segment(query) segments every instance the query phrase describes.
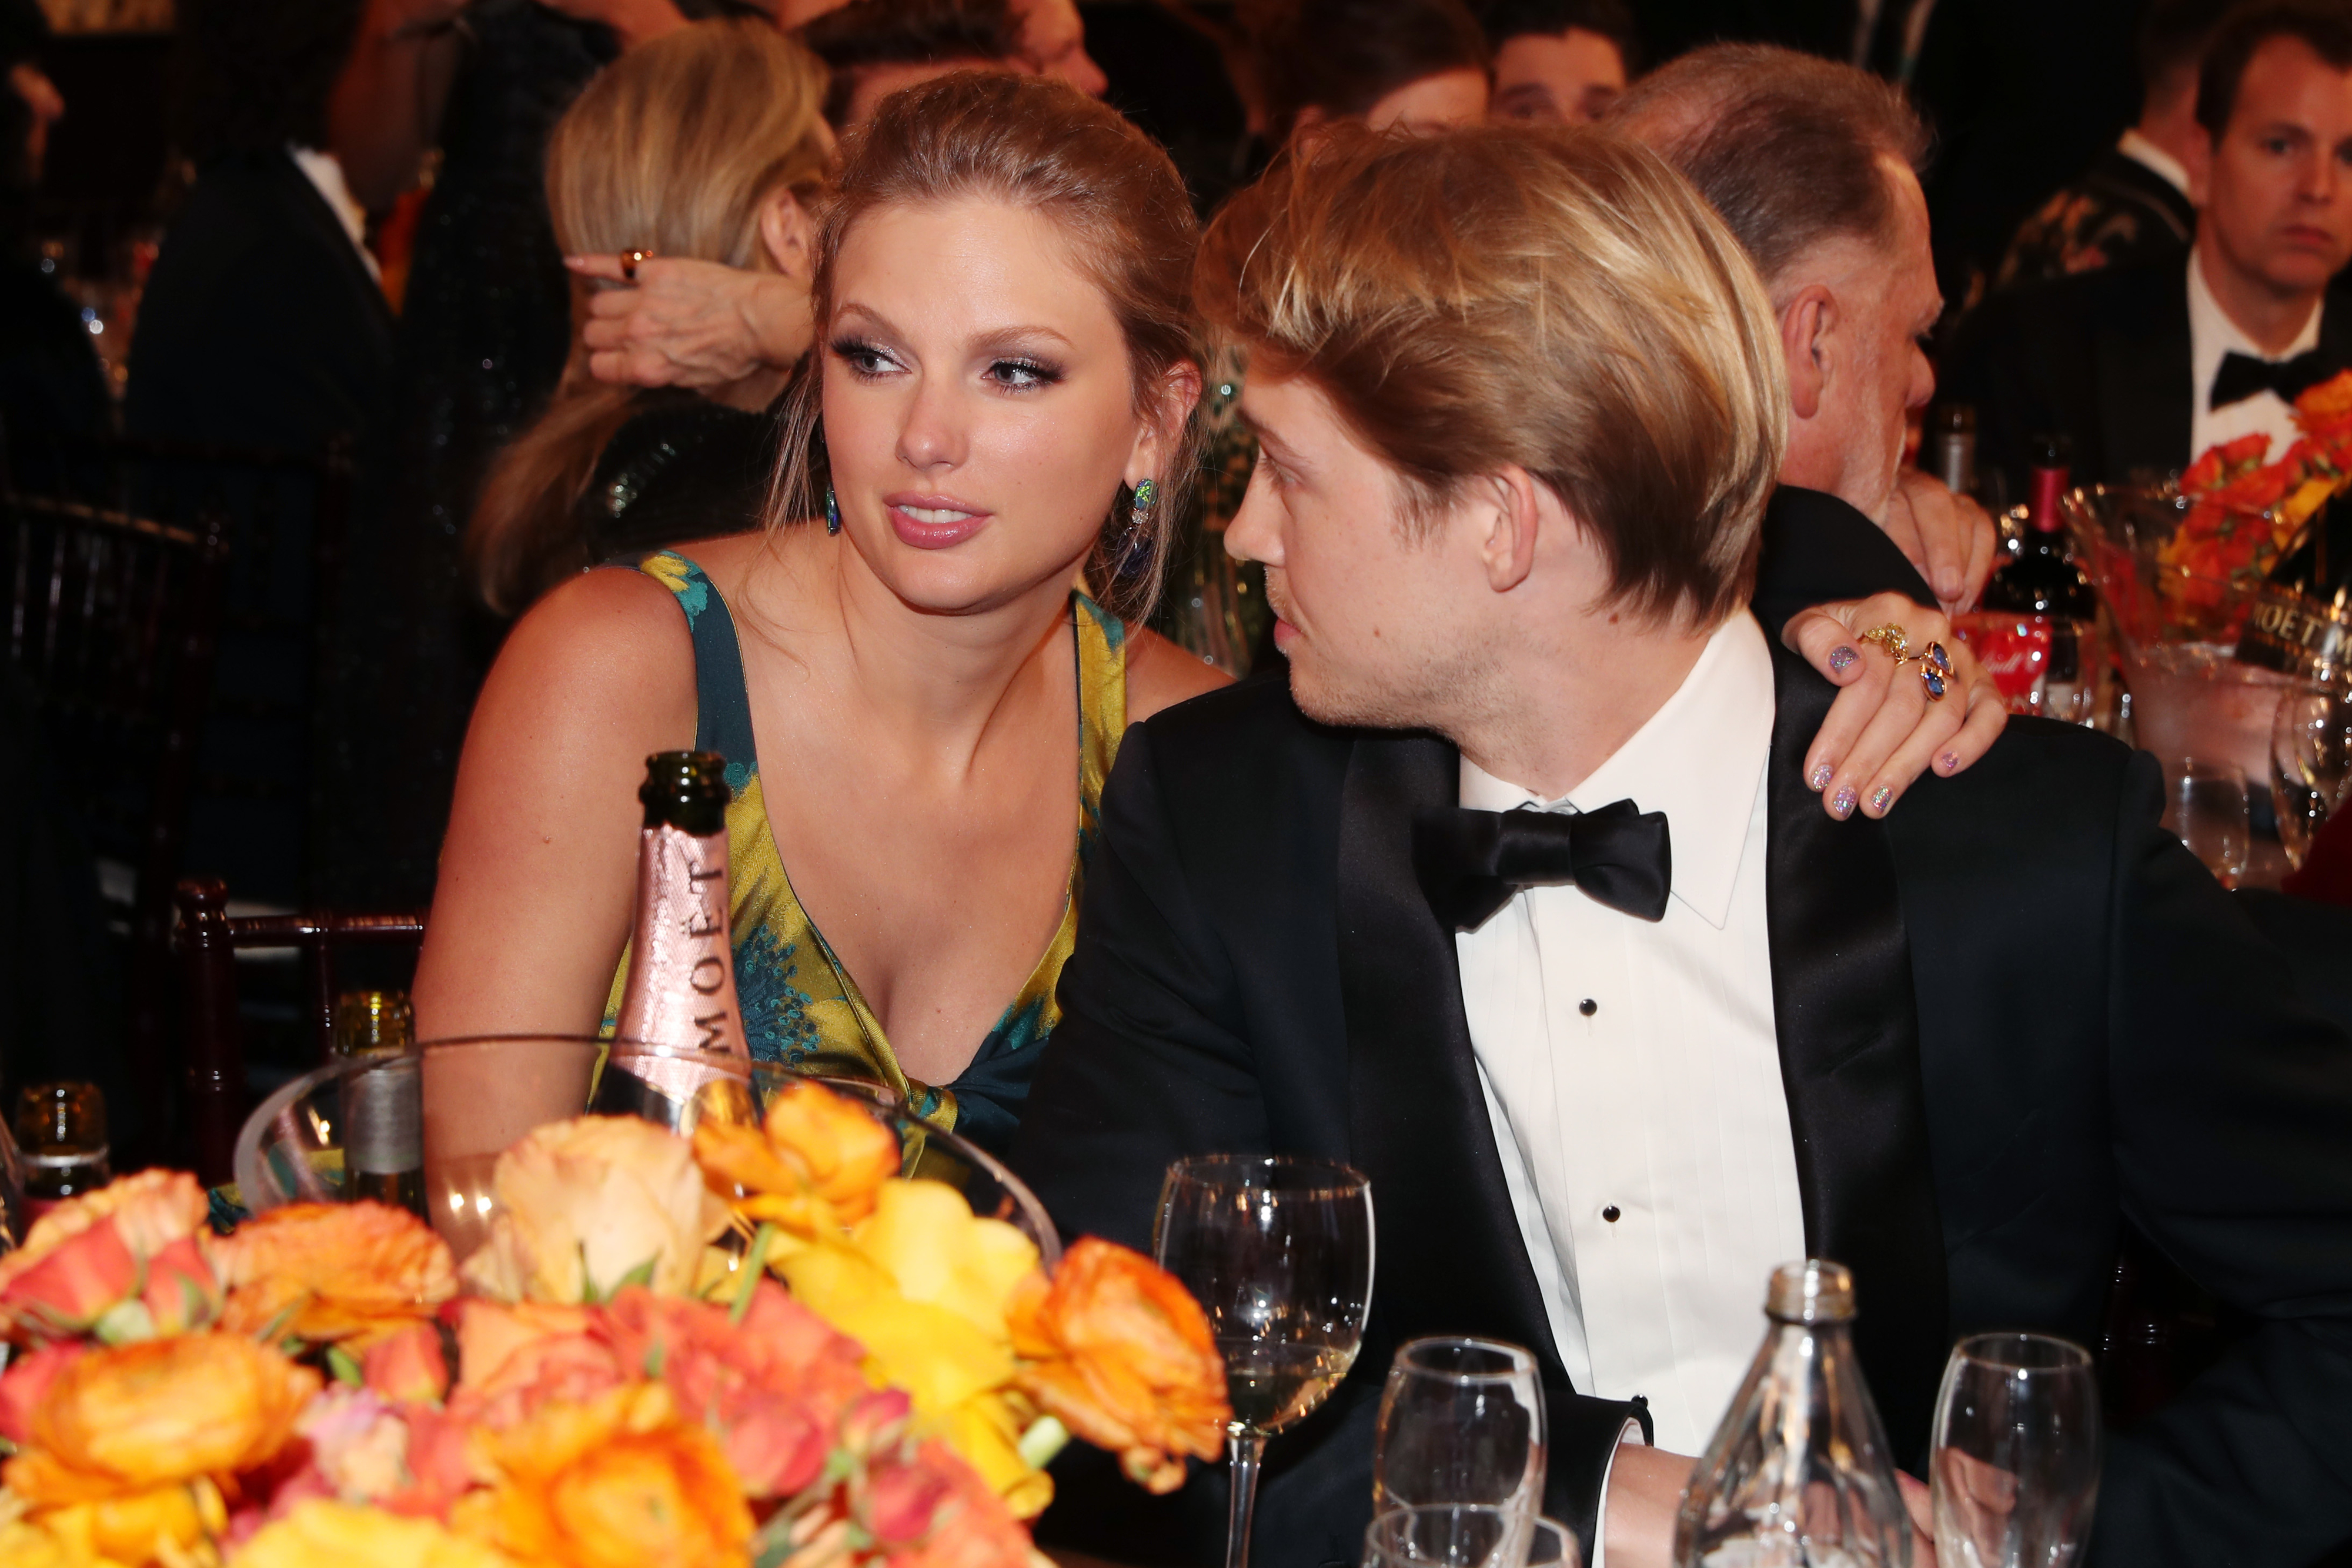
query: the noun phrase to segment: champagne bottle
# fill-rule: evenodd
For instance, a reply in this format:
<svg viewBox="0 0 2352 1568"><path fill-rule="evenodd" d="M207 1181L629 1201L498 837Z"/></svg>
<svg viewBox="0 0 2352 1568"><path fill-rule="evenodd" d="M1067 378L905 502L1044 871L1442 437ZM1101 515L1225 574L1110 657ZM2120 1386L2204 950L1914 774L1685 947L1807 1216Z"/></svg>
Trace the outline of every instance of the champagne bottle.
<svg viewBox="0 0 2352 1568"><path fill-rule="evenodd" d="M2250 606L2234 653L2239 662L2305 678L2329 678L2343 673L2347 651L2352 651L2352 610L2347 606L2347 591L2352 591L2352 505L2340 506L2326 502L2312 515L2293 548L2284 551Z"/></svg>
<svg viewBox="0 0 2352 1568"><path fill-rule="evenodd" d="M1675 1568L1779 1568L1801 1564L1858 1568L1910 1568L1913 1528L1898 1489L1884 1429L1850 1340L1854 1304L1852 1275L1841 1264L1819 1260L1781 1266L1771 1280L1765 1311L1769 1322L1762 1345L1679 1501L1673 1552Z"/></svg>
<svg viewBox="0 0 2352 1568"><path fill-rule="evenodd" d="M1929 423L1923 465L1955 494L1973 496L1978 487L1977 453L1978 420L1975 406L1963 402L1938 404Z"/></svg>
<svg viewBox="0 0 2352 1568"><path fill-rule="evenodd" d="M66 1198L87 1195L111 1181L107 1112L103 1093L96 1083L85 1081L62 1081L25 1086L19 1092L15 1132L24 1157L27 1220L36 1219Z"/></svg>
<svg viewBox="0 0 2352 1568"><path fill-rule="evenodd" d="M414 1044L413 1012L407 993L398 990L354 990L338 997L334 1012L334 1051L338 1056L365 1060L370 1065L344 1081L342 1095L346 1193L352 1199L371 1199L427 1218L424 1177L421 1082Z"/></svg>
<svg viewBox="0 0 2352 1568"><path fill-rule="evenodd" d="M638 860L636 912L628 974L616 1028L617 1045L669 1048L667 1057L634 1057L625 1071L602 1074L594 1109L640 1114L680 1127L691 1124L689 1110L730 1075L697 1065L697 1054L719 1059L713 1065L739 1072L750 1063L732 970L726 807L730 799L722 757L709 752L666 752L647 758L647 778L638 792L644 810ZM741 1108L725 1095L730 1114ZM642 1098L648 1088L661 1099Z"/></svg>

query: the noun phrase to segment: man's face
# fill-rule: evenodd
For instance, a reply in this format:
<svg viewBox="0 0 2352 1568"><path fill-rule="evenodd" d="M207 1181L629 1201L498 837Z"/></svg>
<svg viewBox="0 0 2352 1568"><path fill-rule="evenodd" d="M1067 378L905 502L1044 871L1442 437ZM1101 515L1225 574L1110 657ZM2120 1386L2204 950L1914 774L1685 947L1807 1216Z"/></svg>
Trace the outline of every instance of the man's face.
<svg viewBox="0 0 2352 1568"><path fill-rule="evenodd" d="M1060 79L1093 97L1100 98L1108 87L1108 77L1087 51L1083 22L1073 0L1013 0L1013 9L1020 23L1020 45L1023 54L1037 73Z"/></svg>
<svg viewBox="0 0 2352 1568"><path fill-rule="evenodd" d="M1427 133L1455 126L1478 123L1487 116L1490 87L1485 71L1465 67L1420 78L1383 95L1365 114L1365 122L1373 130L1401 129L1416 133Z"/></svg>
<svg viewBox="0 0 2352 1568"><path fill-rule="evenodd" d="M1523 34L1506 40L1496 54L1492 112L1498 121L1581 124L1597 121L1628 86L1623 57L1613 41L1600 34L1574 27L1560 35Z"/></svg>
<svg viewBox="0 0 2352 1568"><path fill-rule="evenodd" d="M1322 392L1302 378L1276 378L1253 371L1241 400L1241 413L1258 437L1259 454L1244 500L1224 535L1229 553L1264 563L1277 647L1288 657L1293 695L1302 711L1321 722L1391 727L1441 727L1478 683L1474 668L1480 639L1468 634L1469 586L1488 599L1473 554L1467 577L1441 520L1427 539L1407 538L1403 488L1391 466L1354 434Z"/></svg>
<svg viewBox="0 0 2352 1568"><path fill-rule="evenodd" d="M2241 79L2231 119L2212 145L2210 169L2192 172L2193 194L2201 196L2200 232L2224 266L2251 282L2281 295L2316 294L2352 256L2352 75L2331 67L2299 38L2282 37L2267 40L2251 56Z"/></svg>
<svg viewBox="0 0 2352 1568"><path fill-rule="evenodd" d="M1824 285L1835 303L1830 331L1808 350L1823 359L1829 371L1814 417L1795 422L1783 480L1832 492L1876 521L1885 520L1899 476L1908 413L1930 401L1936 382L1921 344L1940 313L1941 298L1935 277L1927 207L1918 181L1907 167L1890 158L1881 162L1895 190L1895 219L1890 242L1841 235L1793 262L1774 289L1785 301L1811 281Z"/></svg>

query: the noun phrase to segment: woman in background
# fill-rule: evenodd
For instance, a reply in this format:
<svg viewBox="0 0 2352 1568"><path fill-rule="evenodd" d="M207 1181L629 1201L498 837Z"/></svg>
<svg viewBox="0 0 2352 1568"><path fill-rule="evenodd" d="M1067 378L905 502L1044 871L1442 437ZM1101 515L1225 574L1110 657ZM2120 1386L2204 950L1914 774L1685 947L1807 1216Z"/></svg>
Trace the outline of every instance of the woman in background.
<svg viewBox="0 0 2352 1568"><path fill-rule="evenodd" d="M811 208L834 148L822 111L827 75L814 56L762 21L716 21L680 28L625 55L598 76L559 122L550 141L545 187L555 235L565 254L642 252L781 275L805 288L810 272ZM562 578L610 557L757 527L774 459L770 411L788 372L761 364L739 380L694 391L624 388L594 381L576 333L571 361L546 412L498 456L465 538L467 563L477 591L499 614L518 614Z"/></svg>

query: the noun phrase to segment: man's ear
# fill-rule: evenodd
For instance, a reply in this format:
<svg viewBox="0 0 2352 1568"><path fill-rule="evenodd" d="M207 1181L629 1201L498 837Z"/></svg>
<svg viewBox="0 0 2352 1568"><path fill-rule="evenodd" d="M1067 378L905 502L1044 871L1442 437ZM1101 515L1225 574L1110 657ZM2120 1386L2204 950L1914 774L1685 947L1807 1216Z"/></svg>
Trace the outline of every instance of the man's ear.
<svg viewBox="0 0 2352 1568"><path fill-rule="evenodd" d="M1511 591L1527 580L1533 569L1538 538L1544 523L1543 486L1524 469L1512 465L1499 473L1474 481L1464 497L1481 533L1479 550L1491 591L1500 593Z"/></svg>
<svg viewBox="0 0 2352 1568"><path fill-rule="evenodd" d="M2189 195L2193 206L2201 211L2207 204L2210 198L2211 171L2215 152L2213 138L2200 126L2195 133L2186 138L2182 150L2185 154L2184 166L2189 181Z"/></svg>
<svg viewBox="0 0 2352 1568"><path fill-rule="evenodd" d="M1817 415L1832 372L1834 347L1829 340L1839 323L1836 299L1825 285L1811 284L1800 290L1780 310L1780 319L1793 418L1811 419Z"/></svg>
<svg viewBox="0 0 2352 1568"><path fill-rule="evenodd" d="M789 188L780 187L761 204L759 224L763 248L774 271L806 284L812 277L814 227L807 209L798 201Z"/></svg>

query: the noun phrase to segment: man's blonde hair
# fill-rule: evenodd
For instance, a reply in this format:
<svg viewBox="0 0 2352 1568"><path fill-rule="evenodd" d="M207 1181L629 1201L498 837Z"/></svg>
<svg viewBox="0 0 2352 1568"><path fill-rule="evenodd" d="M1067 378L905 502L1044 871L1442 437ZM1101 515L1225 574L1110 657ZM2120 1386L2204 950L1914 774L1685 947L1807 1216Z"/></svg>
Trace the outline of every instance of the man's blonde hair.
<svg viewBox="0 0 2352 1568"><path fill-rule="evenodd" d="M1645 614L1689 613L1708 624L1744 603L1751 589L1759 519L1780 467L1789 414L1775 316L1751 263L1722 222L1655 153L1615 136L1586 129L1488 126L1418 138L1342 126L1306 155L1286 160L1226 207L1204 237L1195 291L1207 318L1248 350L1253 374L1301 375L1327 394L1360 439L1399 470L1407 497L1407 529L1423 529L1465 481L1517 465L1550 487L1609 556L1614 600Z"/></svg>

